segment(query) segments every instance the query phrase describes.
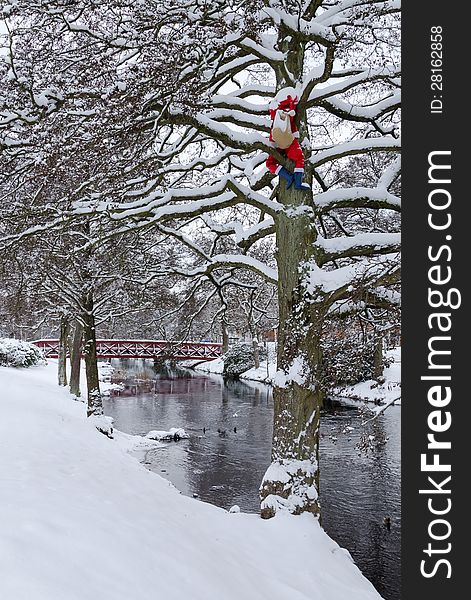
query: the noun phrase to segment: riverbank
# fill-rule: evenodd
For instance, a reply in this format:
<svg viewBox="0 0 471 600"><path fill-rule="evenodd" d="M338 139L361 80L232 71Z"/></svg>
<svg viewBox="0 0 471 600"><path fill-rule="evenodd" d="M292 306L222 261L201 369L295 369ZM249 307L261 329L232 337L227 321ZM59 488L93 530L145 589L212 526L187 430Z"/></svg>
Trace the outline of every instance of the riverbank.
<svg viewBox="0 0 471 600"><path fill-rule="evenodd" d="M163 478L147 470L129 455L130 448L142 439L116 433L112 440L99 433L85 417L85 404L73 401L67 391L55 386L55 364L23 370L0 368L0 425L2 500L0 516L0 598L8 600L139 600L156 597L174 600L186 597L196 600L264 600L268 598L275 600L371 600L381 598L342 549L329 538L310 515L299 517L280 515L269 521L263 521L257 516L230 512L183 496Z"/></svg>
<svg viewBox="0 0 471 600"><path fill-rule="evenodd" d="M394 348L386 352L386 358L390 364L384 369L383 378L380 382L373 380L364 381L351 386L336 387L331 391L332 396L348 398L353 400L378 404L382 405L394 402L400 405L401 387L401 348ZM268 359L260 362L260 367L250 369L240 375L240 379L250 381L258 381L272 386L276 371L276 356L273 348L268 349ZM208 373L223 374L224 368L224 360L220 358L215 360L201 363L194 366L194 370Z"/></svg>
<svg viewBox="0 0 471 600"><path fill-rule="evenodd" d="M396 348L386 351L386 358L390 364L384 370L382 381L370 380L361 382L351 386L338 387L334 389L332 395L359 401L368 402L383 405L394 403L401 404L401 348Z"/></svg>

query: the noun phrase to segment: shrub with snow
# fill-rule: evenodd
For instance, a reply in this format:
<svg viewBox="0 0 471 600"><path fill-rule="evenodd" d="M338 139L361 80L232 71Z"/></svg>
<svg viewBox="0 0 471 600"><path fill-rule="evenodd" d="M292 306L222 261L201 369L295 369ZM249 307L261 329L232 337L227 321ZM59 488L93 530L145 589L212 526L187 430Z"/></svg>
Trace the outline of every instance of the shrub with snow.
<svg viewBox="0 0 471 600"><path fill-rule="evenodd" d="M28 367L39 364L46 361L45 360L41 350L33 344L15 339L9 338L0 338L0 366L23 367Z"/></svg>
<svg viewBox="0 0 471 600"><path fill-rule="evenodd" d="M322 343L323 359L323 384L327 389L341 385L352 385L364 381L374 379L375 363L375 345L373 337L361 340L356 336L347 334L343 337L326 336ZM391 362L388 358L383 357L383 368L387 367Z"/></svg>
<svg viewBox="0 0 471 600"><path fill-rule="evenodd" d="M238 343L231 346L224 356L224 375L231 377L237 377L246 371L254 367L255 364L252 345L243 343ZM260 346L259 351L261 360L266 359L266 351Z"/></svg>

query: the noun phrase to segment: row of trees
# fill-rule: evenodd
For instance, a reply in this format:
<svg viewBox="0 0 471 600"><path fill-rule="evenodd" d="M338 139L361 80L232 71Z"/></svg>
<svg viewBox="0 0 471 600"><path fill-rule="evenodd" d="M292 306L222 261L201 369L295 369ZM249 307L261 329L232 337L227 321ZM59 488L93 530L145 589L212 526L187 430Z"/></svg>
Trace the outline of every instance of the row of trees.
<svg viewBox="0 0 471 600"><path fill-rule="evenodd" d="M145 2L77 0L18 0L4 9L7 28L1 71L0 128L3 252L36 246L32 263L42 262L50 301L60 307L73 286L74 319L83 327L86 355L92 352L97 312L114 301L122 311L162 309L141 290L154 285L158 295L181 291L199 312L209 309L227 330L229 298L239 298L241 311L267 313L276 298L278 326L278 373L274 388L275 416L272 461L261 486L262 516L270 517L278 510L318 513L318 450L323 371L322 344L330 319L395 310L399 300L399 129L400 83L398 0L149 0ZM289 170L294 166L269 141L268 103L278 91L292 87L299 99L296 118L306 162L307 193L287 187L263 167L269 154ZM94 385L89 390L89 414L101 410Z"/></svg>

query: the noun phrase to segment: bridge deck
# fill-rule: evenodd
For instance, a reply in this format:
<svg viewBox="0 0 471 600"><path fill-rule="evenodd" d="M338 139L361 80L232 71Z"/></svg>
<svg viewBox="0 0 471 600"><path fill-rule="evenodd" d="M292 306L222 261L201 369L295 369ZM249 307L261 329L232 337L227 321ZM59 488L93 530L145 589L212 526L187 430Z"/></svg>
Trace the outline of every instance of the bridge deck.
<svg viewBox="0 0 471 600"><path fill-rule="evenodd" d="M213 360L222 356L222 344L206 342L187 342L156 340L111 340L97 340L97 352L98 358L155 358L179 360ZM42 349L47 358L58 358L59 340L55 339L44 339L31 342Z"/></svg>

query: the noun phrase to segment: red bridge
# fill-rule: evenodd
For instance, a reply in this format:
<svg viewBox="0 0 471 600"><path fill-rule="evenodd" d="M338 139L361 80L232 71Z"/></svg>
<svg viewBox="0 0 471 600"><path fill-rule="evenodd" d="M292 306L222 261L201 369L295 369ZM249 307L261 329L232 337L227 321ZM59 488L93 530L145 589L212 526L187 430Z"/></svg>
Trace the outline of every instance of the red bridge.
<svg viewBox="0 0 471 600"><path fill-rule="evenodd" d="M97 340L97 354L99 358L154 358L178 360L196 360L207 361L219 358L222 354L222 344L218 343L198 342L178 342L143 340L116 340ZM34 340L32 343L41 348L47 358L58 358L59 340L55 339Z"/></svg>

